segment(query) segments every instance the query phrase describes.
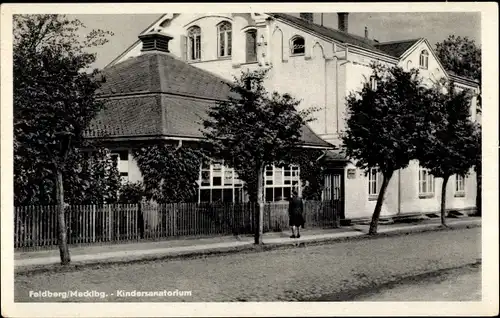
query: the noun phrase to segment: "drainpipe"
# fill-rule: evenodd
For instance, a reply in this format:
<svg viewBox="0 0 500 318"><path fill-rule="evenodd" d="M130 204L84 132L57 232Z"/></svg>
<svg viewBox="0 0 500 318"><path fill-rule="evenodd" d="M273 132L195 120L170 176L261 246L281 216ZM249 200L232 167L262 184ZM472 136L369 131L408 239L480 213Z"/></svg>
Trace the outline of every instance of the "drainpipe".
<svg viewBox="0 0 500 318"><path fill-rule="evenodd" d="M175 151L179 150L182 146L182 139L180 139L178 145L175 149L174 151Z"/></svg>
<svg viewBox="0 0 500 318"><path fill-rule="evenodd" d="M326 56L323 56L324 60L324 102L325 110L324 114L325 134L327 134L328 133L327 124L328 110L327 112L328 106L327 87L328 83L327 72L327 63Z"/></svg>
<svg viewBox="0 0 500 318"><path fill-rule="evenodd" d="M327 151L325 151L322 153L323 154L319 156L315 161L317 162L318 161L325 156Z"/></svg>
<svg viewBox="0 0 500 318"><path fill-rule="evenodd" d="M336 73L335 77L336 85L335 84L336 90L336 118L337 136L340 132L339 125L339 103L340 105L339 98L339 59L337 55L336 44L334 44L334 48L335 52L334 51L336 62ZM348 44L345 44L345 58L340 60L345 60L345 63L342 64L348 63Z"/></svg>
<svg viewBox="0 0 500 318"><path fill-rule="evenodd" d="M336 46L334 43L335 51L335 69L336 67L335 76L335 84L336 104L336 126L337 136L339 133L339 81L339 74L338 76L339 70L339 62L338 58L336 54Z"/></svg>

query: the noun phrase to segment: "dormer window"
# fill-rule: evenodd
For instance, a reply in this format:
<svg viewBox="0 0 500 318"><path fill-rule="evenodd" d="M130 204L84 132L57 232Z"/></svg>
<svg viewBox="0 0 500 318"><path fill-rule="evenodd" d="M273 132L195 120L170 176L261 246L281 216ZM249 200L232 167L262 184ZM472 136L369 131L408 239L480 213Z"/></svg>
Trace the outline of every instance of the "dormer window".
<svg viewBox="0 0 500 318"><path fill-rule="evenodd" d="M226 57L231 56L232 50L232 27L230 23L228 22L223 22L218 25L218 30L219 38L218 36L219 46L218 44L219 49L218 56L221 57Z"/></svg>
<svg viewBox="0 0 500 318"><path fill-rule="evenodd" d="M192 60L200 60L201 58L201 30L198 26L194 26L188 29L188 49L189 59Z"/></svg>
<svg viewBox="0 0 500 318"><path fill-rule="evenodd" d="M428 69L428 64L429 54L427 50L423 50L420 55L420 60L419 64L420 68L424 69Z"/></svg>
<svg viewBox="0 0 500 318"><path fill-rule="evenodd" d="M291 54L293 55L297 55L304 54L305 52L305 42L304 38L300 36L295 36L297 37L292 38L291 43Z"/></svg>

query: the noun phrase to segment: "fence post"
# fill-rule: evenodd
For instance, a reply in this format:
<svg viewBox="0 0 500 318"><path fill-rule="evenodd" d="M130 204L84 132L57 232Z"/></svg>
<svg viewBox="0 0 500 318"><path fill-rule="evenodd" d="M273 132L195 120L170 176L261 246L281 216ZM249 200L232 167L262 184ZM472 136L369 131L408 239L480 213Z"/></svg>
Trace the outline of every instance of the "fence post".
<svg viewBox="0 0 500 318"><path fill-rule="evenodd" d="M177 236L177 208L174 204L174 206L172 206L173 215L173 219L172 223L173 227L173 236Z"/></svg>
<svg viewBox="0 0 500 318"><path fill-rule="evenodd" d="M110 203L108 206L108 224L109 229L108 230L109 240L111 243L112 239L112 206Z"/></svg>
<svg viewBox="0 0 500 318"><path fill-rule="evenodd" d="M96 207L94 204L92 207L92 220L91 224L92 228L92 242L95 242L95 228L96 226L95 221Z"/></svg>

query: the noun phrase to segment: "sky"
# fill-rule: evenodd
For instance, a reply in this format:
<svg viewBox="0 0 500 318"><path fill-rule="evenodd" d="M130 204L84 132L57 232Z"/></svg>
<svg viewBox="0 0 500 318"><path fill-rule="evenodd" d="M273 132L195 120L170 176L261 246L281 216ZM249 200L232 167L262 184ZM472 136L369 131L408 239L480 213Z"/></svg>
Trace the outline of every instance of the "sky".
<svg viewBox="0 0 500 318"><path fill-rule="evenodd" d="M354 12L349 14L349 33L364 36L365 25L368 29L370 38L383 42L418 38L422 37L427 39L432 46L446 39L449 35L466 36L475 41L477 45L481 45L481 20L480 13L470 12L427 12L423 13L413 12L379 13ZM77 18L85 24L88 31L95 29L103 29L114 33L109 42L103 46L94 49L91 51L98 54L93 67L102 68L124 51L137 40L138 35L163 14L104 14L100 15L92 14L84 15L67 15L72 18ZM338 22L336 13L323 13L323 25L337 29ZM314 13L314 22L320 24L320 13ZM299 12L290 14L298 16Z"/></svg>

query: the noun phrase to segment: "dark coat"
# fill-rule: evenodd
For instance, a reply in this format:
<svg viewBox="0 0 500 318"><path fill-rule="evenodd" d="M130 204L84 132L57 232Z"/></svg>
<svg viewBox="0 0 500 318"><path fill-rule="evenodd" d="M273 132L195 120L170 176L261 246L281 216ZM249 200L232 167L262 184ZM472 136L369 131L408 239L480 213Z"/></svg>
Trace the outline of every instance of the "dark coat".
<svg viewBox="0 0 500 318"><path fill-rule="evenodd" d="M299 197L292 197L289 201L289 210L288 208L289 216L289 225L292 226L300 226L304 227L305 221L303 215L303 200Z"/></svg>

